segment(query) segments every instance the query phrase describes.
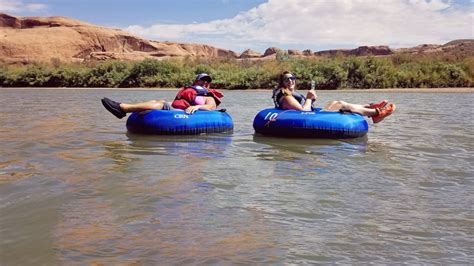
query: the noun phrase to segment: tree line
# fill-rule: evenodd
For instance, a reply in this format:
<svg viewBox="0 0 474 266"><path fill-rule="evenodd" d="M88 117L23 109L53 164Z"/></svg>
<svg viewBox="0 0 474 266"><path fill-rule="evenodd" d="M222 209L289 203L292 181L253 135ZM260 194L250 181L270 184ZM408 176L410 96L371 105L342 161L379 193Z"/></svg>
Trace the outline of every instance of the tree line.
<svg viewBox="0 0 474 266"><path fill-rule="evenodd" d="M110 61L80 64L63 64L56 62L49 64L31 64L24 66L0 66L0 87L62 87L153 88L175 88L190 84L197 73L204 72L211 74L214 79L213 87L223 89L269 89L276 86L278 75L285 70L291 71L298 77L297 86L301 89L308 89L311 80L315 80L317 90L331 90L348 88L359 89L382 88L432 88L455 87L474 87L474 57L460 58L440 58L435 56L421 57L400 54L388 57L371 57L293 58L284 53L278 53L275 60L202 59L190 58L167 60L146 59L134 62Z"/></svg>

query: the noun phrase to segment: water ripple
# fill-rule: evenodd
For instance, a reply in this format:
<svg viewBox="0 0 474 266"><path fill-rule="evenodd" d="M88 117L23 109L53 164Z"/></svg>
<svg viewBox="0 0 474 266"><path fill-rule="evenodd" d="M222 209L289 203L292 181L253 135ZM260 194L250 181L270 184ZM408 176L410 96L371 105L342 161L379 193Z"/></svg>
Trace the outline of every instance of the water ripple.
<svg viewBox="0 0 474 266"><path fill-rule="evenodd" d="M251 122L257 111L272 104L267 93L226 91L226 109L234 117L235 129L233 133L192 136L140 136L126 133L124 120L115 119L99 103L103 96L126 101L173 97L174 91L144 91L139 93L109 90L0 90L1 125L0 136L0 213L0 245L2 262L13 265L60 264L362 264L470 264L473 259L474 151L474 128L472 115L464 111L473 109L472 94L318 92L322 100L339 99L354 102L366 102L386 98L397 103L397 112L379 124L371 124L367 137L351 140L324 140L272 138L254 134ZM246 102L248 108L242 110L241 102ZM12 108L11 103L25 108ZM436 106L433 110L419 107Z"/></svg>

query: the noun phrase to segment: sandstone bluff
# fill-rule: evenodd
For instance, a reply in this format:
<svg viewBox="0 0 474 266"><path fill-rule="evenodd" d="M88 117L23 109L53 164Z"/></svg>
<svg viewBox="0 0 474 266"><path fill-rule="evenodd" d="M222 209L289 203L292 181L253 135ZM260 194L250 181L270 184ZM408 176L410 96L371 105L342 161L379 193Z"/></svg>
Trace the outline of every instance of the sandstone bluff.
<svg viewBox="0 0 474 266"><path fill-rule="evenodd" d="M166 59L176 57L210 57L258 60L272 60L281 49L274 47L269 48L262 54L249 49L239 53L203 44L198 44L152 41L140 38L118 29L111 29L64 17L15 17L0 12L0 63L12 64L17 63L51 62L55 61L62 62L79 62L114 59L121 60L141 60L147 58ZM458 40L442 45L422 45L412 48L392 49L387 46L362 46L355 49L343 49L313 52L309 50L300 51L295 49L284 51L290 56L301 57L342 55L343 56L365 56L369 55L380 56L389 56L396 53L418 54L423 53L450 53L454 51L473 56L474 52L474 40Z"/></svg>

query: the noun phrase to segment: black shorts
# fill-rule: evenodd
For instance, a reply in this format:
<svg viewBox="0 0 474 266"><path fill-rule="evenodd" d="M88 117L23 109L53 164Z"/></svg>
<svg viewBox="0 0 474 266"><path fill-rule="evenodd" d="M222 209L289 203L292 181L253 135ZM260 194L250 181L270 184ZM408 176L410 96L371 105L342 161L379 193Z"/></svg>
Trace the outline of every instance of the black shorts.
<svg viewBox="0 0 474 266"><path fill-rule="evenodd" d="M163 105L162 110L174 110L174 109L169 102L165 102Z"/></svg>

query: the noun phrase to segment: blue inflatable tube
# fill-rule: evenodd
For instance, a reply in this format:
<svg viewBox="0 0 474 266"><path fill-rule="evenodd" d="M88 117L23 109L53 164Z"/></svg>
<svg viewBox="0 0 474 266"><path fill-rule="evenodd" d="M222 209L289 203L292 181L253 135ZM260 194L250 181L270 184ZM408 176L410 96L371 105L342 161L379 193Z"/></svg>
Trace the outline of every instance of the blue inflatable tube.
<svg viewBox="0 0 474 266"><path fill-rule="evenodd" d="M182 110L154 110L138 113L132 113L129 117L126 124L127 130L132 133L145 134L172 135L188 135L206 133L214 133L232 131L233 127L233 121L230 115L223 111L197 111L193 114L187 114Z"/></svg>
<svg viewBox="0 0 474 266"><path fill-rule="evenodd" d="M259 112L254 119L253 126L256 132L265 135L285 137L327 138L335 139L348 138L354 138L361 137L367 134L368 130L368 124L364 117L357 114L351 114L336 112L312 111L280 110L282 109L269 108Z"/></svg>

